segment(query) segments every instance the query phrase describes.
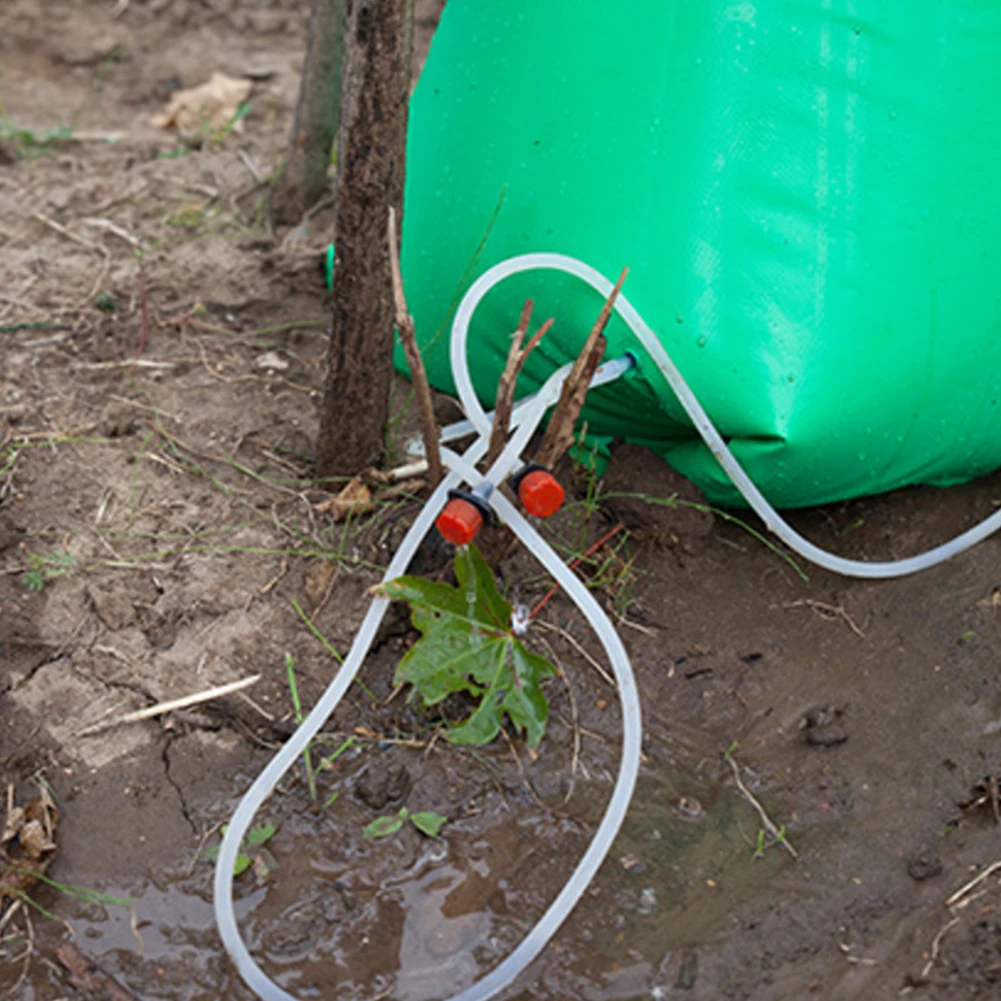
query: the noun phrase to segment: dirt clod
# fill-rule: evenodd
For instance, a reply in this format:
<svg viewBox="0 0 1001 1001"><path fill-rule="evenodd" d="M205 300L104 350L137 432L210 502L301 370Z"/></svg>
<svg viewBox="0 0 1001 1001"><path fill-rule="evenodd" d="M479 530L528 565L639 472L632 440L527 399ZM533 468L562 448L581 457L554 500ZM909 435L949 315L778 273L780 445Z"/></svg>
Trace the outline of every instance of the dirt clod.
<svg viewBox="0 0 1001 1001"><path fill-rule="evenodd" d="M20 540L22 533L12 518L0 510L0 553L1 553L13 546Z"/></svg>
<svg viewBox="0 0 1001 1001"><path fill-rule="evenodd" d="M374 810L381 810L389 803L401 800L407 795L411 786L411 777L407 768L401 763L391 763L376 760L356 779L355 792L359 799Z"/></svg>
<svg viewBox="0 0 1001 1001"><path fill-rule="evenodd" d="M811 709L803 717L800 724L806 744L817 747L832 747L845 743L848 739L848 732L843 722L844 712L843 708L833 708L824 706Z"/></svg>
<svg viewBox="0 0 1001 1001"><path fill-rule="evenodd" d="M931 879L939 875L943 868L943 862L941 858L934 850L926 848L915 852L908 858L906 866L908 875L915 881L923 881Z"/></svg>
<svg viewBox="0 0 1001 1001"><path fill-rule="evenodd" d="M136 430L137 422L137 410L132 404L120 402L110 402L102 412L98 427L100 434L110 438L122 437L132 433Z"/></svg>

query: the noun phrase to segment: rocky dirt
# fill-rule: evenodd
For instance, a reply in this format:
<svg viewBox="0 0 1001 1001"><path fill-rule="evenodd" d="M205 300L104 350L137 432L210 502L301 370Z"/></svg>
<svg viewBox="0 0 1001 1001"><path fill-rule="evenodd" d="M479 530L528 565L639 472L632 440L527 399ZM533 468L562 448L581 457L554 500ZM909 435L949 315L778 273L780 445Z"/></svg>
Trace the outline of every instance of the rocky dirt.
<svg viewBox="0 0 1001 1001"><path fill-rule="evenodd" d="M138 999L249 999L215 934L207 853L241 793L295 726L285 662L291 656L303 705L313 704L338 667L305 618L336 652L347 650L375 582L420 502L410 495L383 497L373 517L345 526L317 508L327 495L310 479L329 305L319 262L331 228L330 202L289 232L267 229L263 198L291 124L309 5L302 0L5 0L0 20L0 774L20 804L49 788L60 813L49 879L91 891L85 900L43 883L30 896L49 916L9 895L0 908L0 990L21 1001L109 996L77 987L55 953L66 938ZM605 538L580 569L619 622L644 700L644 761L638 794L611 857L576 912L508 998L729 1001L920 999L951 1001L1001 997L1001 888L998 884L1001 699L996 653L1001 626L996 540L916 578L872 584L800 567L721 514L649 500L699 497L651 454L622 446L602 482L567 469L573 500L545 531L569 558ZM542 912L573 868L604 806L616 771L619 713L594 640L571 605L554 596L528 634L563 670L547 687L552 719L537 755L515 737L474 752L440 740L442 719L393 692L392 671L413 638L403 614L391 615L353 693L328 724L317 753L343 752L317 776L319 800L311 804L301 771L285 780L260 817L278 827L238 881L239 910L250 948L282 985L304 997L444 999L496 964ZM1001 497L999 476L950 491L916 490L795 514L795 523L818 543L860 559L906 555L945 539L991 512ZM194 147L150 121L177 89L203 83L214 70L252 82L247 115ZM448 817L442 836L431 841L408 827L381 843L363 838L365 824L404 805ZM149 720L107 727L125 713L258 675L246 690ZM501 580L523 600L541 599L550 585L526 553L505 560ZM734 770L799 856L761 835L764 822L736 785ZM421 45L431 37L436 4L420 6ZM395 400L399 427L411 427L403 384ZM441 572L442 554L425 553L422 570ZM93 892L132 901L117 907Z"/></svg>

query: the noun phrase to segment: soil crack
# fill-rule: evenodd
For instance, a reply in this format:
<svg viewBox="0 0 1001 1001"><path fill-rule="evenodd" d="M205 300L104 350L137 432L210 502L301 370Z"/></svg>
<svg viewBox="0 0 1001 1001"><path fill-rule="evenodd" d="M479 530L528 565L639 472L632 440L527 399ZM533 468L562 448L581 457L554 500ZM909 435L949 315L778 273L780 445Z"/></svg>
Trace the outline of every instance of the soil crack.
<svg viewBox="0 0 1001 1001"><path fill-rule="evenodd" d="M181 784L176 781L172 774L171 769L170 749L174 741L174 736L168 736L165 740L162 748L161 755L164 767L164 773L167 783L174 789L178 799L181 812L196 837L200 837L202 832L192 815L189 809Z"/></svg>

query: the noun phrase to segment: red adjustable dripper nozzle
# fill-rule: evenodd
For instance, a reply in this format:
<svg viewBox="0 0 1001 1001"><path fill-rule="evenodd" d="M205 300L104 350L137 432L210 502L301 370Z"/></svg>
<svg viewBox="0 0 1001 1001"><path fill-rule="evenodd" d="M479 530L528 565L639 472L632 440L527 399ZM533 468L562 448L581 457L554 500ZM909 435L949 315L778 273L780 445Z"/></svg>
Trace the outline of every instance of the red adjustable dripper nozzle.
<svg viewBox="0 0 1001 1001"><path fill-rule="evenodd" d="M474 538L484 523L490 519L490 510L486 503L474 494L459 490L452 490L449 495L450 499L436 520L436 526L443 537L448 541L458 546L468 545Z"/></svg>
<svg viewBox="0 0 1001 1001"><path fill-rule="evenodd" d="M549 470L540 465L530 464L518 477L514 485L522 505L529 514L539 518L547 518L556 513L562 505L565 497L564 489Z"/></svg>

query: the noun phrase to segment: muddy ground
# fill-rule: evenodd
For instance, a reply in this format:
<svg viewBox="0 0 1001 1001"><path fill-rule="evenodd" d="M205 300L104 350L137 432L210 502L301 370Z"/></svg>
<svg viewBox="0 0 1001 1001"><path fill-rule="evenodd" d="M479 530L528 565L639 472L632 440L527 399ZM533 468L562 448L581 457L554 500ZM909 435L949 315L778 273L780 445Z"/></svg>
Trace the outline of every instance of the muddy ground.
<svg viewBox="0 0 1001 1001"><path fill-rule="evenodd" d="M241 793L295 726L285 668L292 655L303 705L312 705L338 667L294 605L339 653L347 650L373 584L417 507L410 496L383 497L374 517L346 528L316 508L325 495L310 480L328 303L317 262L331 227L329 205L287 233L264 226L262 182L278 163L291 119L304 42L305 0L79 0L6 0L0 12L0 658L0 775L22 804L48 787L60 812L51 880L132 901L126 908L39 885L31 896L51 917L8 898L0 909L0 990L21 1001L108 996L75 987L55 952L68 939L138 999L250 999L216 938L210 903L211 864L203 858ZM580 569L615 616L637 672L645 715L645 758L637 796L612 854L576 912L508 998L729 1001L914 998L944 1001L1001 997L1001 889L992 873L950 906L948 899L1001 857L996 798L1001 710L996 653L1001 624L996 540L915 579L871 584L794 566L734 522L615 495L667 496L687 489L651 454L622 448L602 484L568 472L575 499L546 532L569 556L610 535ZM445 998L496 963L543 911L579 858L613 784L620 717L592 635L559 595L541 611L529 635L564 671L548 684L551 724L536 756L516 737L473 752L440 740L441 718L393 695L392 670L412 639L404 615L392 615L353 693L328 725L320 752L349 747L317 776L319 802L311 804L301 770L285 781L260 818L279 827L238 882L240 916L251 948L274 977L304 998ZM906 555L946 538L993 511L1001 496L999 476L953 491L918 490L796 514L793 521L819 543L861 559ZM194 149L149 122L175 88L202 82L213 69L255 79L243 127ZM245 691L155 719L82 733L128 712L258 674ZM436 841L407 828L381 843L363 839L364 825L404 804L449 818ZM544 596L549 584L525 554L504 562L502 580L525 601ZM732 766L799 856L760 835L764 823L737 787ZM424 5L422 42L434 22Z"/></svg>

